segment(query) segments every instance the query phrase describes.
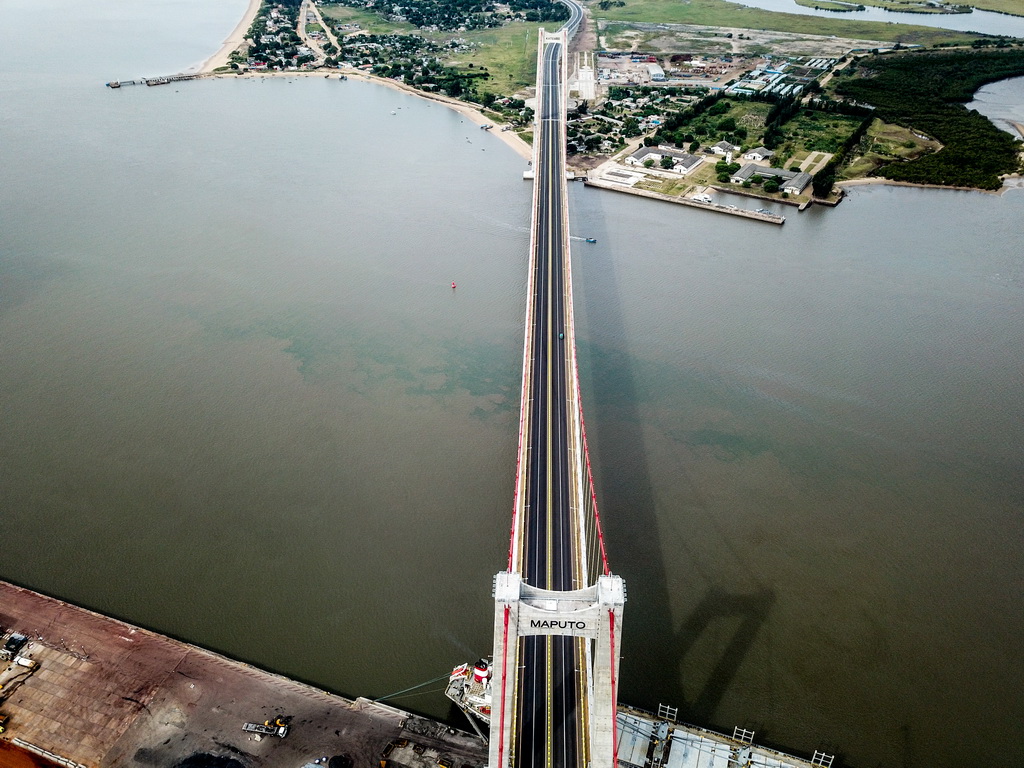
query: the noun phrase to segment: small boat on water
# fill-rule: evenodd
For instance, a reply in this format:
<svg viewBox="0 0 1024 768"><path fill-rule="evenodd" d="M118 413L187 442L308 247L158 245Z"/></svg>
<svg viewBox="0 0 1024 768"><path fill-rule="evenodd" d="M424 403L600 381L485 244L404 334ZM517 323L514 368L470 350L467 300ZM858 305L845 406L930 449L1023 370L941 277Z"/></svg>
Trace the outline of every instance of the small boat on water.
<svg viewBox="0 0 1024 768"><path fill-rule="evenodd" d="M597 242L596 238L589 237L585 239L587 243L595 243Z"/></svg>

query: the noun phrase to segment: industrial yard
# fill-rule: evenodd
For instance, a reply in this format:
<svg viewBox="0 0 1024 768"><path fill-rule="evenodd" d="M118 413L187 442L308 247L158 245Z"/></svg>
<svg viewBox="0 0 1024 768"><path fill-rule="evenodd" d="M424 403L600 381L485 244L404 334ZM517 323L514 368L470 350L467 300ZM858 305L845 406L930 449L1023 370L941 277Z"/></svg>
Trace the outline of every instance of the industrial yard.
<svg viewBox="0 0 1024 768"><path fill-rule="evenodd" d="M121 766L173 766L177 768L251 768L284 765L337 768L373 765L397 752L406 768L476 768L485 762L485 750L477 737L366 699L350 700L220 656L211 652L0 581L0 647L14 639L18 650L8 653L0 678L0 715L7 718L0 739L0 765L94 768Z"/></svg>

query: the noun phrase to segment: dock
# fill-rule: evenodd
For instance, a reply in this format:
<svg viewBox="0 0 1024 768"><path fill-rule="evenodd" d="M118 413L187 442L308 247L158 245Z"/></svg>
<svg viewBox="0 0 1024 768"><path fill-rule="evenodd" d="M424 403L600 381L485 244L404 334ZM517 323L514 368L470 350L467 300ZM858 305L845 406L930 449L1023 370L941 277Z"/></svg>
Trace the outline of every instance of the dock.
<svg viewBox="0 0 1024 768"><path fill-rule="evenodd" d="M0 580L0 714L8 717L0 731L0 765L15 768L101 768L120 765L217 765L221 768L266 768L288 765L298 768L362 768L381 765L405 768L485 768L488 749L477 736L363 697L352 700ZM753 744L754 732L738 726L731 736L677 720L677 708L661 704L656 713L618 705L618 768L830 768L834 757L821 752L802 758Z"/></svg>
<svg viewBox="0 0 1024 768"><path fill-rule="evenodd" d="M659 200L666 202L697 208L723 214L732 215L778 225L784 224L786 216L741 208L734 206L705 202L683 197L676 197L600 179L587 179L583 181L587 187L592 187Z"/></svg>
<svg viewBox="0 0 1024 768"><path fill-rule="evenodd" d="M731 736L694 725L677 722L678 709L661 704L657 713L619 705L617 719L619 735L617 761L619 768L831 768L835 756L817 750L811 758L802 758L758 745L753 742L755 732L742 727L736 727Z"/></svg>
<svg viewBox="0 0 1024 768"><path fill-rule="evenodd" d="M115 80L105 83L107 88L115 89L127 86L141 85L154 86L198 79L206 76L200 73L189 73L187 74L179 74L167 76L148 78L142 78L131 80Z"/></svg>
<svg viewBox="0 0 1024 768"><path fill-rule="evenodd" d="M222 768L254 768L286 765L334 768L376 765L387 755L401 750L403 764L411 768L481 768L486 762L486 748L476 736L362 697L351 700L185 643L8 583L0 582L0 647L16 633L28 639L0 668L0 713L8 717L0 742L0 764L73 768L136 764L167 765L199 764L194 755L211 755ZM246 724L266 725L275 734L265 735L262 728L245 730Z"/></svg>

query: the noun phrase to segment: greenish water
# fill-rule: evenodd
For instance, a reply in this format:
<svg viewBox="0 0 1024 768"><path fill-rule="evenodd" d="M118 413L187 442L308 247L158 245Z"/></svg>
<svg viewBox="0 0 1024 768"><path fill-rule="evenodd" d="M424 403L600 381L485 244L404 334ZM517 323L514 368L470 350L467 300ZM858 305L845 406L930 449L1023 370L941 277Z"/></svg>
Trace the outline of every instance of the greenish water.
<svg viewBox="0 0 1024 768"><path fill-rule="evenodd" d="M7 20L0 34L0 198L0 576L351 695L379 696L436 676L490 649L492 575L504 565L515 463L530 196L520 161L496 139L439 106L350 80L207 81L155 88L104 89L106 80L172 72L203 59L235 25L242 3L108 4L92 15L67 2L2 1ZM621 697L637 706L676 705L688 719L728 730L738 723L799 754L834 749L852 766L1016 764L1024 757L1015 729L1024 714L1022 541L1024 414L1024 281L1019 232L1024 196L862 187L834 210L814 208L774 227L572 186L573 232L599 241L575 244L574 278L584 406L612 564L628 583ZM60 21L84 30L56 55L25 29ZM448 714L447 700L437 692L394 702L432 715ZM1001 119L1020 119L1024 95L1010 86L997 97Z"/></svg>

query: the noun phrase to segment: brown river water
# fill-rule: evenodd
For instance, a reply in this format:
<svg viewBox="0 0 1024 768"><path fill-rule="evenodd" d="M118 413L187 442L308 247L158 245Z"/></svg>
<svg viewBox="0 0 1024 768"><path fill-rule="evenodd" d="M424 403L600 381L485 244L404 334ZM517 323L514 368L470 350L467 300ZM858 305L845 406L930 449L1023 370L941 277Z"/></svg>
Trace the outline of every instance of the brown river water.
<svg viewBox="0 0 1024 768"><path fill-rule="evenodd" d="M503 566L512 500L530 200L521 160L497 140L440 106L369 84L323 80L209 81L108 91L104 81L175 72L204 59L235 24L244 3L179 0L152 6L117 0L87 10L68 0L2 0L0 90L0 576L348 695L382 696L432 678L490 650L491 576ZM665 701L698 725L754 727L759 740L802 754L825 748L852 766L1020 765L1024 760L1024 578L1024 335L1023 190L994 195L877 186L856 188L837 209L790 210L782 228L576 186L570 200L574 241L577 331L583 396L611 562L627 583L621 700L650 709ZM987 87L983 100L1004 120L1024 121L1024 86L1018 81ZM434 716L455 716L436 687L392 702ZM58 27L78 30L58 49L31 31Z"/></svg>

